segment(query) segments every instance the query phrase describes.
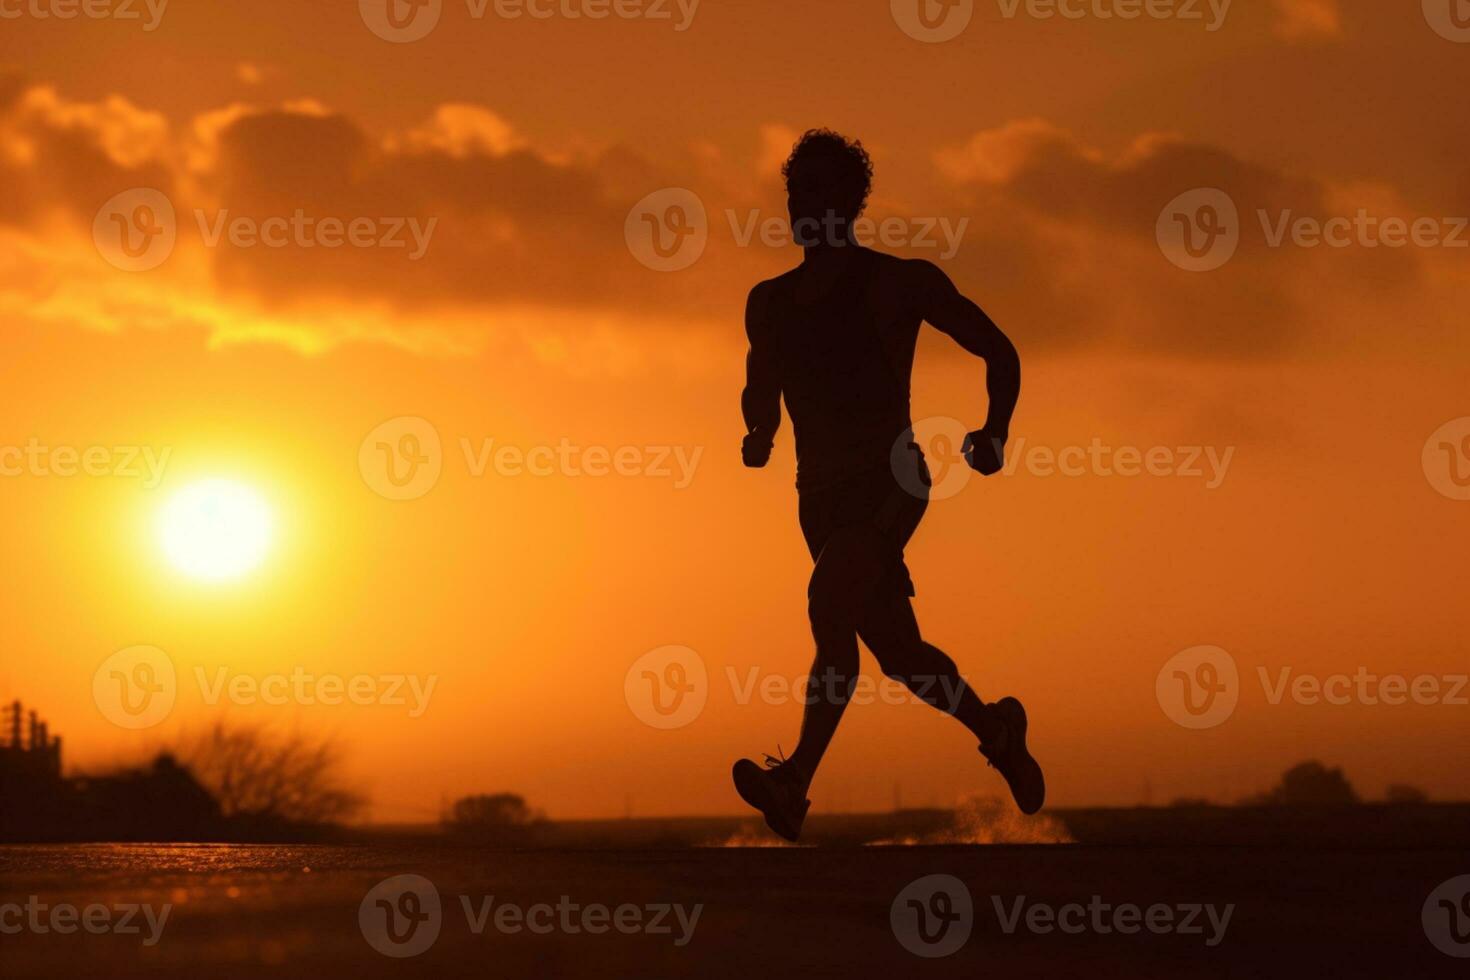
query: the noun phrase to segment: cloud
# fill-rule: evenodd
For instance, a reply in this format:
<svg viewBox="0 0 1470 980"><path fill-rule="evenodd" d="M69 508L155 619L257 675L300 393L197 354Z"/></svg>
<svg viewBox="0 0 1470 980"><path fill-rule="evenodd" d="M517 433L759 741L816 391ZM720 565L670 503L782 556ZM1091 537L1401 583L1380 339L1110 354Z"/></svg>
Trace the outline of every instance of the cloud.
<svg viewBox="0 0 1470 980"><path fill-rule="evenodd" d="M1320 222L1364 208L1391 215L1382 196L1313 177L1290 174L1242 159L1224 149L1166 134L1144 134L1110 157L1045 120L1022 120L975 134L963 144L937 152L936 164L961 193L962 211L976 215L978 228L950 270L956 278L971 281L1001 309L1040 332L1043 341L1069 345L1125 345L1134 352L1207 357L1263 357L1321 345L1354 310L1389 297L1403 298L1425 275L1424 259L1410 250L1305 248L1274 244L1265 229L1303 218ZM1177 196L1201 188L1223 190L1239 209L1239 247L1234 259L1216 272L1182 271L1166 259L1155 236L1160 213Z"/></svg>
<svg viewBox="0 0 1470 980"><path fill-rule="evenodd" d="M0 299L12 314L119 330L128 323L206 330L212 341L282 342L308 353L346 342L392 343L423 352L482 349L512 336L541 351L568 349L579 338L680 324L685 334L738 341L744 296L754 282L791 267L796 250L738 241L747 221L784 221L784 203L772 163L787 153L796 128L771 122L738 147L707 142L655 160L627 144L553 153L487 105L444 103L417 124L377 134L319 102L238 103L199 113L180 126L118 97L70 102L46 85L13 90L0 117L0 176L21 191L0 204L0 262L23 271ZM1149 132L1108 153L1044 118L1009 121L932 152L932 178L894 189L880 157L873 217L965 229L957 253L940 264L1032 350L1110 346L1170 357L1262 357L1330 345L1341 321L1384 302L1399 302L1426 277L1451 282L1421 254L1362 249L1334 252L1269 247L1255 214L1327 217L1354 206L1406 210L1393 187L1345 185L1252 162L1217 145ZM97 208L114 194L134 187L154 187L169 196L177 216L178 244L166 263L147 273L122 273L103 264L89 238ZM1242 218L1240 253L1227 267L1209 274L1187 273L1167 262L1153 235L1160 211L1173 197L1199 187L1219 188L1237 202ZM688 188L704 202L710 231L703 259L684 271L661 274L638 264L624 241L624 223L635 201L667 187ZM319 228L324 221L415 222L432 233L415 259L400 228L401 247L352 247L287 236L277 248L228 233L237 221L258 227L299 217ZM941 259L935 247L913 241L891 249L910 257ZM555 344L536 341L537 310L547 324Z"/></svg>
<svg viewBox="0 0 1470 980"><path fill-rule="evenodd" d="M20 86L11 89L7 98L0 86L0 181L8 190L0 202L0 224L24 225L43 220L58 206L89 215L101 201L123 189L140 183L167 191L174 185L170 158L171 130L161 114L140 109L124 98L114 95L97 102L68 101L49 86Z"/></svg>

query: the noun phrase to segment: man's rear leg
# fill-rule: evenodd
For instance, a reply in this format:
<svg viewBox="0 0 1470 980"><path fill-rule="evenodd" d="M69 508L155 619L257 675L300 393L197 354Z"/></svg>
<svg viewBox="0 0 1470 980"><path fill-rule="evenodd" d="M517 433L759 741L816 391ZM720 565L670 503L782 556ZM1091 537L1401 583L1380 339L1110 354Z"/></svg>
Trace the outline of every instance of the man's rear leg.
<svg viewBox="0 0 1470 980"><path fill-rule="evenodd" d="M982 755L1005 779L1019 808L1028 814L1037 812L1045 802L1044 774L1026 747L1027 719L1023 705L1011 696L990 705L985 704L966 683L952 659L943 651L923 641L909 597L895 588L875 597L861 621L860 636L877 658L885 674L905 684L919 699L955 717L977 737Z"/></svg>
<svg viewBox="0 0 1470 980"><path fill-rule="evenodd" d="M1002 725L960 674L957 665L945 652L923 640L909 597L894 589L874 598L867 608L860 624L859 635L873 653L885 675L904 684L918 699L956 718L983 743L1000 735Z"/></svg>

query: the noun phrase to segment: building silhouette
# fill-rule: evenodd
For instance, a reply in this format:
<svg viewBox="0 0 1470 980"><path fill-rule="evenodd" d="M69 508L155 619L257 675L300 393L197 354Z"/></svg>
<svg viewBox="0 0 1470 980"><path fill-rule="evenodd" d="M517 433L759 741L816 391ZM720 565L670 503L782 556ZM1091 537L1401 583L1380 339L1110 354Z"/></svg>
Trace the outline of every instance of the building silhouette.
<svg viewBox="0 0 1470 980"><path fill-rule="evenodd" d="M47 723L17 700L5 706L0 717L0 841L148 840L153 841L219 840L227 831L218 803L189 771L168 754L159 755L147 766L109 774L68 777L63 774L61 737L51 735Z"/></svg>
<svg viewBox="0 0 1470 980"><path fill-rule="evenodd" d="M21 702L17 700L0 710L0 720L3 724L3 732L0 736L0 778L10 775L41 780L59 780L61 776L61 738L50 736L46 722L42 721L34 710L27 715Z"/></svg>

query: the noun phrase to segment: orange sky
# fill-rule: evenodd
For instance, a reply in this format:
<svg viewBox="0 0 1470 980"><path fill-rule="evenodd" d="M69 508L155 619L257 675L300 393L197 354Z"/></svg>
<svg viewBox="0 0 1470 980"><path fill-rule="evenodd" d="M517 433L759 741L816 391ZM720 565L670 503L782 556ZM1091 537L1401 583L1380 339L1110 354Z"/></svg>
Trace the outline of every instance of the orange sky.
<svg viewBox="0 0 1470 980"><path fill-rule="evenodd" d="M953 654L984 697L1024 696L1056 806L1245 795L1304 757L1340 765L1367 796L1404 781L1446 798L1470 794L1470 705L1272 704L1257 674L1453 676L1469 672L1462 582L1470 503L1437 493L1420 456L1432 432L1470 414L1464 316L1470 248L1270 245L1278 217L1430 218L1448 237L1470 203L1461 97L1470 81L1470 47L1437 35L1417 5L1315 0L1238 3L1215 32L1192 20L1038 19L990 1L955 39L928 45L903 34L885 2L700 2L685 31L662 19L476 19L454 1L425 39L393 44L373 35L353 3L168 4L158 22L38 18L28 0L0 32L0 314L1 447L138 447L168 457L160 480L36 472L0 476L0 696L20 695L49 717L79 767L139 753L224 713L339 734L378 819L429 818L446 795L509 788L557 816L736 811L728 762L796 742L797 705L736 702L729 673L795 678L810 661L803 592L809 563L796 526L789 432L765 472L740 468L741 305L750 284L798 260L792 247L742 246L731 223L783 215L775 168L801 128L827 124L865 139L878 166L872 214L966 230L953 256L919 245L899 251L936 260L1013 335L1026 365L1012 472L935 503L910 552L926 636ZM956 725L918 706L877 704L850 710L813 795L825 809L923 803L1000 789ZM208 475L254 486L275 510L276 540L263 565L236 583L209 586L180 577L161 556L154 520L172 491ZM393 706L208 706L192 678L222 667L239 674L413 675L437 680L421 715ZM208 242L221 212L259 222L299 210L315 218L434 221L425 250ZM122 731L97 710L92 674L112 652L143 643L167 651L183 679L174 711L155 729ZM1243 678L1234 716L1203 732L1175 726L1156 701L1155 677L1175 653L1206 643L1229 651ZM1222 269L1194 274L1169 263L1154 235L1161 208L1196 187L1220 188L1239 207L1240 248ZM664 732L642 723L624 698L624 675L644 653L670 644L693 649L711 676L706 708L688 726ZM630 207L669 186L691 190L710 216L706 251L689 269L658 273L637 261L623 233ZM404 416L429 420L444 446L437 486L417 500L385 500L359 469L359 447L379 423ZM157 268L129 273L106 262L92 231L104 202L137 187L158 191L176 211L177 244ZM1047 474L1024 449L1091 446L1207 448L1230 461L1219 478ZM570 444L666 454L670 475L474 474L473 457L489 439L521 450ZM984 417L982 370L934 336L920 346L914 416Z"/></svg>

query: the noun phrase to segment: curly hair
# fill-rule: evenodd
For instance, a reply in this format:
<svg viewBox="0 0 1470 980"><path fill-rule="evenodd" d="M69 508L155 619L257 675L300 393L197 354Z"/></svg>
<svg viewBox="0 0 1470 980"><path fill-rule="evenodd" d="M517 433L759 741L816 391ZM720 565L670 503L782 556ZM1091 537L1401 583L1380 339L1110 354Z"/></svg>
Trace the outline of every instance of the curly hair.
<svg viewBox="0 0 1470 980"><path fill-rule="evenodd" d="M862 212L871 191L874 170L869 156L860 140L850 140L830 129L816 128L802 134L781 169L782 178L789 185L793 170L804 163L817 162L835 167L839 184L852 187L858 197L857 214Z"/></svg>

